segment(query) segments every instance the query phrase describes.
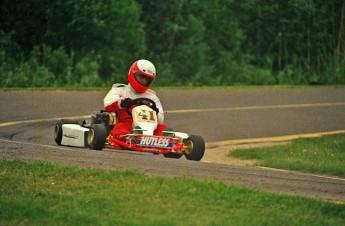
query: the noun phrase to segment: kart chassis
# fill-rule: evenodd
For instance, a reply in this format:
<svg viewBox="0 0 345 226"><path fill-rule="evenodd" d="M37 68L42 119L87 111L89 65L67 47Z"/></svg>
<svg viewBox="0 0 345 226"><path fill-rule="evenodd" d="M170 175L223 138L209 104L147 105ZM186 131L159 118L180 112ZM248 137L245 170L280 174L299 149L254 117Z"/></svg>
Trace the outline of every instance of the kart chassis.
<svg viewBox="0 0 345 226"><path fill-rule="evenodd" d="M120 149L141 152L146 152L156 154L162 154L168 158L179 158L184 155L189 160L199 161L203 157L205 149L205 144L203 138L198 135L188 135L187 133L168 131L164 131L164 136L156 136L152 134L157 125L157 119L156 112L152 110L156 107L149 98L139 98L134 100L138 102L137 106L130 111L127 108L127 112L132 115L134 123L134 128L132 133L121 136L114 137L111 132L114 126L117 122L116 115L103 111L93 114L90 121L84 121L80 126L76 120L69 120L63 119L56 123L54 131L54 137L56 144L61 145L79 147L88 147L95 150L101 150L104 148L118 150ZM148 119L147 115L151 116L152 120Z"/></svg>

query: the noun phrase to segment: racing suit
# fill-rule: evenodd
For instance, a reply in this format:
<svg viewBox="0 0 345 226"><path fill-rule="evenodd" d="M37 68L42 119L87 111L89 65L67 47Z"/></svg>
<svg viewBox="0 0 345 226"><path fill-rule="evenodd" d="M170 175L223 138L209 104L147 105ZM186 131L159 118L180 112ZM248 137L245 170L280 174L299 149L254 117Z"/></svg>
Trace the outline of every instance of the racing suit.
<svg viewBox="0 0 345 226"><path fill-rule="evenodd" d="M164 122L164 114L162 106L159 100L154 91L150 89L143 93L139 93L135 91L131 85L118 84L114 84L104 99L104 107L107 112L117 112L118 122L114 127L112 134L114 136L119 136L131 133L133 125L133 121L132 117L128 114L126 110L120 106L122 100L126 98L136 99L137 98L148 98L152 100L156 103L156 107L159 109L159 113L157 115L158 124L157 128L154 132L154 135L161 136L163 135L163 131L167 129L167 126L163 124Z"/></svg>

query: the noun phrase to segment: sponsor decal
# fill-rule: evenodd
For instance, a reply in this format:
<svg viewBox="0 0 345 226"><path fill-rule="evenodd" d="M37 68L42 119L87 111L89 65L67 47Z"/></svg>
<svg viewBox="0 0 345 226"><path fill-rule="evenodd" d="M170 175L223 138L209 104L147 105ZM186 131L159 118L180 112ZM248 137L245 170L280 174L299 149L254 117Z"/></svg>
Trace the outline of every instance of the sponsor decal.
<svg viewBox="0 0 345 226"><path fill-rule="evenodd" d="M144 136L137 136L137 139L136 144L140 145L141 146L149 146L165 148L172 148L173 144L173 140L172 138L164 137L145 136Z"/></svg>
<svg viewBox="0 0 345 226"><path fill-rule="evenodd" d="M78 136L74 135L71 135L63 134L64 137L75 139L78 139Z"/></svg>

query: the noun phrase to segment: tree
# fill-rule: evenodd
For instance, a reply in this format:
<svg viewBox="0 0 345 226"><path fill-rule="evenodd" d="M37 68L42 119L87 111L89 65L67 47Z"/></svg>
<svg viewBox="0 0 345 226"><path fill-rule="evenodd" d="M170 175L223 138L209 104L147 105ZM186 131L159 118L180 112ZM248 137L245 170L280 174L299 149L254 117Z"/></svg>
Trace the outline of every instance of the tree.
<svg viewBox="0 0 345 226"><path fill-rule="evenodd" d="M224 0L206 1L194 0L190 1L180 0L163 2L158 0L138 0L142 8L142 21L146 24L147 46L152 58L171 65L174 75L184 84L193 82L193 76L195 84L203 84L215 81L214 77L226 76L223 72L227 73L226 70L214 70L217 64L220 56L231 55L223 53L231 53L235 54L239 49L242 39L242 30L238 28L236 18L234 18L231 7L232 0Z"/></svg>
<svg viewBox="0 0 345 226"><path fill-rule="evenodd" d="M140 9L135 0L126 0L122 1L112 0L58 0L54 1L44 0L31 0L27 1L11 0L5 0L1 2L0 11L0 29L5 37L10 37L11 42L19 47L19 52L10 52L6 49L6 56L10 58L15 58L19 61L28 61L31 56L31 52L36 48L36 52L45 46L54 50L62 49L67 52L67 56L72 58L72 74L76 64L81 69L80 61L97 64L98 73L101 79L111 82L118 79L122 82L126 81L126 76L122 75L126 73L131 62L145 54L146 49L145 40L144 25L139 21L140 13ZM43 63L41 59L38 63ZM60 65L63 67L70 65ZM41 52L42 57L45 54ZM9 56L10 53L14 55Z"/></svg>

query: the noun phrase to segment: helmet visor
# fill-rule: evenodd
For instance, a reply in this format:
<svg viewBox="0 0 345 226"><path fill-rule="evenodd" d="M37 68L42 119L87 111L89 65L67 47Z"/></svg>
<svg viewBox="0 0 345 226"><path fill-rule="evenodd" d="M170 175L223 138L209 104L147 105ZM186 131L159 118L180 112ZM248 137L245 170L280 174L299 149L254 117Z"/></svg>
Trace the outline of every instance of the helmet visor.
<svg viewBox="0 0 345 226"><path fill-rule="evenodd" d="M146 75L142 74L138 72L135 72L134 75L136 81L140 84L144 86L149 87L151 86L154 80L154 78L149 77Z"/></svg>

